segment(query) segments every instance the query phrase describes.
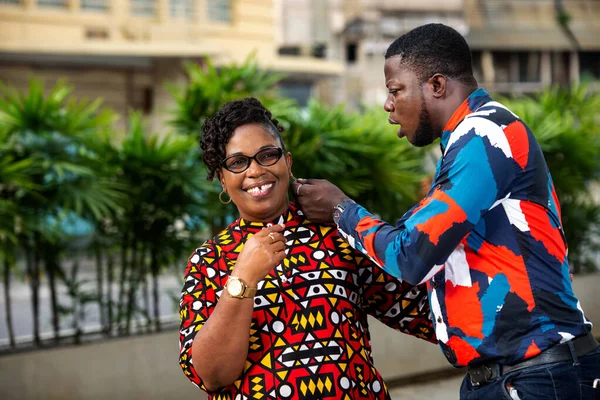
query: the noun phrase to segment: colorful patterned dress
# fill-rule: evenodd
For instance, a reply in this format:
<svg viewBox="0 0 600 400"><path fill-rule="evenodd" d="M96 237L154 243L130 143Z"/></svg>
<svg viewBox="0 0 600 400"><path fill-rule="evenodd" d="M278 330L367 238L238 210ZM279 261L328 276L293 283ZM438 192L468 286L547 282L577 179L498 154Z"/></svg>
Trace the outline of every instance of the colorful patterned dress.
<svg viewBox="0 0 600 400"><path fill-rule="evenodd" d="M353 249L339 237L335 225L318 225L307 220L292 203L287 212L273 223L285 223L286 258L260 282L254 304L247 361L239 380L218 392L208 394L214 399L389 399L386 386L374 366L370 347L367 314L372 315L390 327L435 343L425 286L415 287L393 278L375 265L366 257ZM180 306L180 364L186 376L202 389L206 390L192 363L192 342L196 334L213 312L229 275L246 240L266 225L239 219L230 225L215 238L206 242L191 255L186 271Z"/></svg>

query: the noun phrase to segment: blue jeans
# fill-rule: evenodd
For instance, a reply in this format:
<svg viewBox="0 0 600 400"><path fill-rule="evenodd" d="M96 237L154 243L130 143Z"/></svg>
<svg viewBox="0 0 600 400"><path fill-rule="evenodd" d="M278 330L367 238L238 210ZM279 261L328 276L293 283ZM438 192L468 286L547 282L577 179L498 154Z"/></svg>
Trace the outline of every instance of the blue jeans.
<svg viewBox="0 0 600 400"><path fill-rule="evenodd" d="M600 347L595 350L575 360L549 364L539 365L513 371L502 376L485 385L476 388L472 386L468 374L463 380L460 391L460 400L595 400L600 400L600 385L594 390L593 385L594 379L600 379Z"/></svg>

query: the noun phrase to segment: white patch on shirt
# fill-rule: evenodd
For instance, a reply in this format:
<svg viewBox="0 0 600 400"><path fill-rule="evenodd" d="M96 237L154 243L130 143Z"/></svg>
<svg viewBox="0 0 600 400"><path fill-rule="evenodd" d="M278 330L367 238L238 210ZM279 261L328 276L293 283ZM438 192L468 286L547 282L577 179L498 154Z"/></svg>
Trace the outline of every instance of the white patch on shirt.
<svg viewBox="0 0 600 400"><path fill-rule="evenodd" d="M497 206L501 204L510 197L511 193L508 193L505 197L494 202L494 204L487 210L491 210Z"/></svg>
<svg viewBox="0 0 600 400"><path fill-rule="evenodd" d="M562 337L560 343L564 343L569 341L573 339L575 336L570 333L566 332L558 332Z"/></svg>
<svg viewBox="0 0 600 400"><path fill-rule="evenodd" d="M520 200L510 199L506 199L502 204L502 205L511 224L513 225L522 232L526 232L530 230L528 223L522 210L520 206L521 202Z"/></svg>
<svg viewBox="0 0 600 400"><path fill-rule="evenodd" d="M431 304L431 310L433 314L435 328L437 339L443 343L447 343L449 339L447 330L446 325L443 321L441 309L437 296L436 291L432 290L430 298ZM443 322L437 322L441 320Z"/></svg>
<svg viewBox="0 0 600 400"><path fill-rule="evenodd" d="M434 265L434 266L429 272L419 283L420 284L422 284L428 281L444 267L444 264L440 264L442 265Z"/></svg>
<svg viewBox="0 0 600 400"><path fill-rule="evenodd" d="M464 246L461 242L454 251L450 255L445 264L445 279L451 281L454 286L460 286L471 287L472 283L469 266L466 258L466 254L464 250Z"/></svg>
<svg viewBox="0 0 600 400"><path fill-rule="evenodd" d="M507 139L502 129L495 123L483 118L474 118L472 114L457 126L455 130L451 134L444 155L448 152L449 148L461 138L472 130L474 130L476 135L483 137L487 137L491 145L501 150L507 158L512 158L512 152Z"/></svg>

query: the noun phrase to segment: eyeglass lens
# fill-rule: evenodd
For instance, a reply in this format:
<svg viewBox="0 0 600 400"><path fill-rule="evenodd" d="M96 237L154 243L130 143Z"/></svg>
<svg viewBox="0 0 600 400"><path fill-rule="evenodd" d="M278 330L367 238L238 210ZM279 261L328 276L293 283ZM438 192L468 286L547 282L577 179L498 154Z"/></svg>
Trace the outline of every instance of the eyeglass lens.
<svg viewBox="0 0 600 400"><path fill-rule="evenodd" d="M249 167L252 159L256 160L261 166L269 166L275 164L281 157L283 152L282 149L273 147L261 150L251 157L243 155L238 155L229 157L223 162L226 169L232 172L242 172Z"/></svg>

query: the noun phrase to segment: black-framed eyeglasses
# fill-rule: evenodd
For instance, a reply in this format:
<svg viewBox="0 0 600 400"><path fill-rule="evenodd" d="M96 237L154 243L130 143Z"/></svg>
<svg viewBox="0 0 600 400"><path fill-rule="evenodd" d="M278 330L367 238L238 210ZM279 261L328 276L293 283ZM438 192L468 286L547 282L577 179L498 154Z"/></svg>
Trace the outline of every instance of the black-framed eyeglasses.
<svg viewBox="0 0 600 400"><path fill-rule="evenodd" d="M283 154L283 150L278 147L271 147L260 150L252 156L240 155L233 155L223 160L222 167L233 173L241 173L248 169L252 161L255 160L260 166L269 166L273 165L279 161Z"/></svg>

